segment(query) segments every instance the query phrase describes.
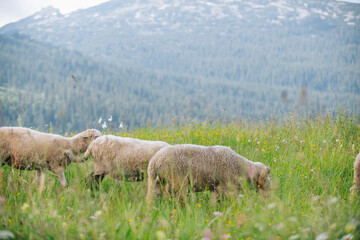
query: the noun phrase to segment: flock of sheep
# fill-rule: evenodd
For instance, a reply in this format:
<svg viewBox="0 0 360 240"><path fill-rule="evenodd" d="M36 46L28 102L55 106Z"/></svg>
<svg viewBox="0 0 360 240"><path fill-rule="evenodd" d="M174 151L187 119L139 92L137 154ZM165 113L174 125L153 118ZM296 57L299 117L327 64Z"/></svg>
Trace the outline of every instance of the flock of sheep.
<svg viewBox="0 0 360 240"><path fill-rule="evenodd" d="M226 196L233 190L237 191L241 189L241 184L248 182L260 192L270 190L270 168L259 162L253 162L239 155L228 147L220 146L203 146L186 144L180 145L173 145L160 141L149 141L109 135L102 136L101 132L95 129L89 129L69 138L54 134L44 133L26 128L16 127L0 127L0 165L6 164L18 169L36 170L34 182L47 170L52 171L60 182L62 186L66 186L66 180L64 174L66 167L72 162L83 162L91 156L95 163L95 169L87 179L87 186L98 188L101 179L108 175L115 179L127 181L143 181L145 169L147 173L148 189L146 198L148 203L152 203L155 197L165 192L169 194L174 193L180 198L186 195L190 186L195 191L211 190L217 197L221 195ZM360 154L356 158L355 165L354 184L351 190L351 197L359 196L360 188ZM79 155L85 152L84 157Z"/></svg>

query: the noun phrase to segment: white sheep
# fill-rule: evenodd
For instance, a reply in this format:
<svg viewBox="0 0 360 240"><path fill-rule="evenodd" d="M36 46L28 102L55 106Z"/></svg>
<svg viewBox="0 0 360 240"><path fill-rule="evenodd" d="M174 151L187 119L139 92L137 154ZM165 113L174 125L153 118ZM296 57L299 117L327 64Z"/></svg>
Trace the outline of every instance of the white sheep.
<svg viewBox="0 0 360 240"><path fill-rule="evenodd" d="M84 161L92 156L94 160L95 166L93 173L86 180L88 186L92 186L95 180L97 185L93 185L97 188L101 179L108 175L113 178L118 180L135 181L139 181L143 180L143 173L146 169L149 161L157 151L164 147L169 145L168 143L161 141L152 141L142 140L125 137L121 137L110 135L105 135L98 138L90 144L85 154L82 158L72 161Z"/></svg>
<svg viewBox="0 0 360 240"><path fill-rule="evenodd" d="M360 191L360 153L359 153L356 158L354 164L354 176L353 185L350 189L350 198L353 200L357 198L359 198L360 194L359 195Z"/></svg>
<svg viewBox="0 0 360 240"><path fill-rule="evenodd" d="M148 185L147 202L151 203L156 195L161 194L161 185L162 183L166 192L176 192L181 199L181 191L186 194L190 186L196 191L210 190L218 196L219 192L227 196L231 186L238 190L241 189L241 182L246 181L253 184L257 189L266 190L270 190L270 169L260 162L252 162L234 152L231 148L222 146L203 146L184 144L165 147L155 154L149 163L147 171L148 177Z"/></svg>
<svg viewBox="0 0 360 240"><path fill-rule="evenodd" d="M31 129L19 127L0 127L0 165L8 164L12 167L20 169L36 170L34 184L40 176L46 170L52 171L60 182L62 186L66 186L66 180L64 175L64 171L69 163L70 165L69 151L73 154L77 154L85 152L91 141L102 135L101 132L95 129L89 129L74 136L69 138L54 134L40 132Z"/></svg>

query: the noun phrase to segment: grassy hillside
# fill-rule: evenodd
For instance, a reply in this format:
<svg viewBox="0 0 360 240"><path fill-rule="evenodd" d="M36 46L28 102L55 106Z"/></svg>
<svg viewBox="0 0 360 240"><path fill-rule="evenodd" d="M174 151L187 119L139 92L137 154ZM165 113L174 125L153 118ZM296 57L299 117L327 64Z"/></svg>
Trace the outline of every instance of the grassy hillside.
<svg viewBox="0 0 360 240"><path fill-rule="evenodd" d="M321 117L296 122L294 116L278 121L270 119L263 121L239 121L228 123L193 122L175 127L153 127L134 129L130 132L124 131L103 133L153 140L163 140L172 144L187 143L206 145L225 145L251 160L263 162L271 168L272 180L272 190L269 198L264 199L246 185L240 196L218 202L212 200L210 192L190 193L184 207L180 206L173 197L165 196L152 208L147 208L145 202L146 182L124 183L105 178L98 193L93 198L84 185L84 179L93 169L93 161L70 165L65 173L69 184L67 188L63 189L48 171L44 188L31 185L35 173L28 171L19 171L4 167L0 169L0 231L7 230L15 234L17 239L199 239L203 238L214 239L310 239L327 235L329 239L348 239L350 235L355 239L360 238L360 199L354 202L349 202L349 189L352 184L354 159L359 151L360 135L360 116L350 117L346 114L339 114L337 118Z"/></svg>

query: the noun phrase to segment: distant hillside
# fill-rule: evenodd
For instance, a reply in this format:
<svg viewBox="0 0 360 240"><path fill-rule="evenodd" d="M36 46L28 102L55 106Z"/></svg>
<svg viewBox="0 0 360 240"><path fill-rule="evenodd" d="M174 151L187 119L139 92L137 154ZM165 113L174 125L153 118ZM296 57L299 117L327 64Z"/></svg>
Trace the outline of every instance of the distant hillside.
<svg viewBox="0 0 360 240"><path fill-rule="evenodd" d="M220 82L209 79L191 78L179 75L172 75L127 68L98 62L81 54L34 41L20 35L8 36L0 35L0 125L17 125L20 121L22 125L40 128L48 128L51 122L54 129L66 131L82 129L95 126L100 127L98 120L101 116L104 120L112 115L113 120L107 123L107 127L118 127L121 120L128 126L140 126L146 124L165 124L193 119L204 120L219 119L228 120L242 116L261 116L265 113L273 114L276 109L285 110L284 105L280 100L280 89L269 86L262 86L254 84L239 84L228 82ZM289 95L297 95L290 88Z"/></svg>
<svg viewBox="0 0 360 240"><path fill-rule="evenodd" d="M150 0L124 1L112 0L101 5L64 15L52 7L46 8L27 18L0 28L2 42L0 61L6 65L0 65L1 77L1 97L6 96L12 104L3 104L3 109L15 108L3 114L2 123L16 123L18 105L34 101L25 96L31 95L35 99L48 100L43 107L30 109L46 109L32 117L22 108L21 116L24 122L35 125L54 123L61 129L81 128L96 123L99 116L111 115L116 116L117 126L125 117L128 125L140 125L145 123L158 124L191 119L229 119L247 116L253 117L275 115L292 110L316 114L336 110L341 106L359 114L360 93L360 5L335 1L290 1L280 0L266 1L234 0L190 1ZM71 74L76 77L82 85L73 90ZM60 92L54 99L50 97L53 91ZM22 33L30 38L19 37L13 33ZM79 107L68 108L66 104L71 103ZM25 85L31 90L23 92Z"/></svg>

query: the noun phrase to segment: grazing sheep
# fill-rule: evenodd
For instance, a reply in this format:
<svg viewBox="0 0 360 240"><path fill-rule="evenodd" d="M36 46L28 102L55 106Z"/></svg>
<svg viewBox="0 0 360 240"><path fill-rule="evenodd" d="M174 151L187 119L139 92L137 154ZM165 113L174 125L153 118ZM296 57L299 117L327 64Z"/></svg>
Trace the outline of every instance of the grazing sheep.
<svg viewBox="0 0 360 240"><path fill-rule="evenodd" d="M186 145L177 145L166 147L157 152L150 161L147 171L148 177L148 185L147 202L151 203L155 195L159 195L161 192L160 184L164 184L166 193L172 191L179 194L181 190L186 194L189 186L192 186L194 191L210 190L218 196L219 193L228 194L228 191L231 186L238 190L241 188L241 180L245 180L255 185L257 189L266 190L270 190L270 169L260 162L252 162L237 154L229 147L219 146L210 146Z"/></svg>
<svg viewBox="0 0 360 240"><path fill-rule="evenodd" d="M354 165L354 176L353 185L350 189L351 194L350 197L352 200L358 198L359 198L360 188L360 153L359 153L356 158Z"/></svg>
<svg viewBox="0 0 360 240"><path fill-rule="evenodd" d="M139 181L143 180L143 172L147 167L149 161L155 153L165 146L169 146L168 143L160 141L152 141L142 140L125 137L119 137L111 135L107 135L98 138L90 144L84 156L81 159L73 161L83 161L87 159L91 156L93 157L95 164L95 170L86 180L88 187L92 186L95 180L96 182L94 186L97 188L101 179L108 175L117 180L134 181Z"/></svg>
<svg viewBox="0 0 360 240"><path fill-rule="evenodd" d="M0 165L8 164L12 167L20 169L36 170L34 184L39 176L46 170L53 171L62 186L66 186L66 180L64 175L64 171L71 160L68 155L69 150L72 153L77 154L85 152L91 141L102 135L101 132L95 129L89 129L74 136L69 138L54 134L40 132L26 128L18 127L0 127Z"/></svg>

